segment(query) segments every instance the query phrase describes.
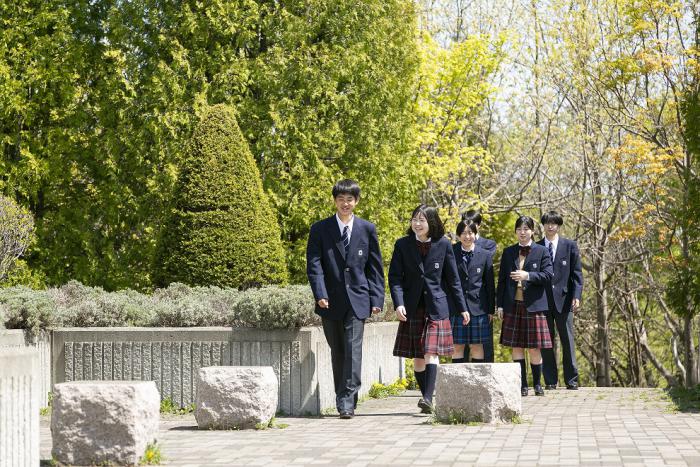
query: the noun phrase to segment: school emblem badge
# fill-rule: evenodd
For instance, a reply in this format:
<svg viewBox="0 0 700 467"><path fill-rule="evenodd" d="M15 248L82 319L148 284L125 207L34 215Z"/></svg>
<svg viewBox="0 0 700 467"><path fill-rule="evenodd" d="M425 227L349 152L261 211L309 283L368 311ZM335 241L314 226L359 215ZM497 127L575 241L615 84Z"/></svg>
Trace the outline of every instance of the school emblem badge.
<svg viewBox="0 0 700 467"><path fill-rule="evenodd" d="M566 260L563 260L562 263L562 265L566 266L567 262L566 264Z"/></svg>
<svg viewBox="0 0 700 467"><path fill-rule="evenodd" d="M358 250L358 256L363 256L363 250Z"/></svg>
<svg viewBox="0 0 700 467"><path fill-rule="evenodd" d="M537 268L537 264L535 262L534 264L533 262L532 267L536 269Z"/></svg>
<svg viewBox="0 0 700 467"><path fill-rule="evenodd" d="M434 265L435 269L439 269L439 263L436 262Z"/></svg>
<svg viewBox="0 0 700 467"><path fill-rule="evenodd" d="M477 273L480 273L481 272L481 268L477 268Z"/></svg>

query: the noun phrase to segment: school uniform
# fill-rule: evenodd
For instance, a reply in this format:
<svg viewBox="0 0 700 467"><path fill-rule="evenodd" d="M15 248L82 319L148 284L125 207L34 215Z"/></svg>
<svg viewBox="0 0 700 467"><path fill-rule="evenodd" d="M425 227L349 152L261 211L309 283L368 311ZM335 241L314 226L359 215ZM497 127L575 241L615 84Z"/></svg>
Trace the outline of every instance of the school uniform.
<svg viewBox="0 0 700 467"><path fill-rule="evenodd" d="M465 251L460 243L453 245L453 250L457 263L457 267L463 294L470 317L470 322L465 327L461 314L461 310L456 307L450 297L451 324L453 333L454 344L484 344L492 339L492 335L489 317L493 315L495 303L495 291L494 274L491 253L477 246L470 252Z"/></svg>
<svg viewBox="0 0 700 467"><path fill-rule="evenodd" d="M312 225L307 246L307 275L316 303L315 312L321 316L325 335L330 347L336 395L336 404L339 412L353 412L361 382L362 343L365 319L369 317L373 307L383 308L384 299L384 277L382 260L375 225L354 215L348 226L344 226L336 214ZM317 301L327 299L329 304L327 309L319 307Z"/></svg>
<svg viewBox="0 0 700 467"><path fill-rule="evenodd" d="M493 240L477 235L475 242L476 246L480 247L490 253L492 262L493 262L496 253L497 243ZM493 339L493 322L489 322L489 328L492 337L483 343L484 355L484 362L495 362L495 357ZM465 360L469 360L469 348L465 347Z"/></svg>
<svg viewBox="0 0 700 467"><path fill-rule="evenodd" d="M501 259L496 298L498 308L502 308L504 312L500 343L505 346L523 348L551 348L551 340L545 314L549 307L547 293L553 274L551 259L546 248L532 241L529 247L522 247L518 244L512 245L504 250ZM516 282L510 278L510 273L520 269L529 272L528 280Z"/></svg>
<svg viewBox="0 0 700 467"><path fill-rule="evenodd" d="M389 270L389 286L395 308L402 306L406 308L407 321L400 322L393 353L396 356L411 358L424 358L424 354L451 355L454 349L449 319L450 311L448 296L453 299L456 307L462 311L467 310L460 284L452 246L448 239L442 238L427 242L421 242L412 234L396 241Z"/></svg>
<svg viewBox="0 0 700 467"><path fill-rule="evenodd" d="M491 256L492 261L496 251L497 247L497 243L493 240L482 237L477 235L475 242L476 246L482 249L487 251Z"/></svg>
<svg viewBox="0 0 700 467"><path fill-rule="evenodd" d="M548 289L549 310L546 315L552 341L558 331L562 348L562 360L565 382L568 387L578 386L578 371L575 352L572 301L576 299L581 300L583 285L583 278L579 250L576 242L557 235L553 242L543 238L538 243L546 248L553 259L553 278ZM542 351L543 363L543 372L546 385L556 386L558 379L558 372L556 359L553 349L547 349Z"/></svg>

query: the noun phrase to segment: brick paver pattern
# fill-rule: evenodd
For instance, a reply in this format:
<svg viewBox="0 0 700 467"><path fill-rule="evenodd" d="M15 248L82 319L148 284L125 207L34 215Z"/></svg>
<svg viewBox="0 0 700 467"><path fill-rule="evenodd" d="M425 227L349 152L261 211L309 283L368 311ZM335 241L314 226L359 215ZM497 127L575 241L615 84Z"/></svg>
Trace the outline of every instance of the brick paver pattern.
<svg viewBox="0 0 700 467"><path fill-rule="evenodd" d="M341 420L334 416L312 417L278 417L277 422L289 424L288 428L259 431L199 431L193 416L164 416L161 422L159 442L165 465L196 466L229 465L292 465L375 466L476 465L505 467L511 465L573 466L622 465L700 465L700 414L674 413L659 389L581 388L578 392L561 389L547 392L545 397L523 397L523 423L496 425L435 425L417 409L418 392L410 391L400 397L367 401L359 405L354 420ZM50 459L51 442L48 418L42 420L41 459Z"/></svg>

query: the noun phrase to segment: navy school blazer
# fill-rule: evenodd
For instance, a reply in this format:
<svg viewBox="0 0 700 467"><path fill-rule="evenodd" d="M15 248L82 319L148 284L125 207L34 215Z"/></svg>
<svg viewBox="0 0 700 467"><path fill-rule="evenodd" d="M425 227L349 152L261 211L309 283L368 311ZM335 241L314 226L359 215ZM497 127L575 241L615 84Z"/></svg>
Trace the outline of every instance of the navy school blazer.
<svg viewBox="0 0 700 467"><path fill-rule="evenodd" d="M490 252L476 245L468 268L462 257L462 248L461 243L453 244L453 249L463 294L470 316L480 316L486 314L493 314L495 307L495 285L493 265ZM461 313L457 308L450 296L450 315L455 316Z"/></svg>
<svg viewBox="0 0 700 467"><path fill-rule="evenodd" d="M479 236L475 242L476 246L481 248L487 251L491 256L492 261L495 255L497 247L497 243L493 240Z"/></svg>
<svg viewBox="0 0 700 467"><path fill-rule="evenodd" d="M356 216L354 218L348 254L346 255L335 213L332 217L314 223L311 227L307 245L307 275L316 303L315 312L323 318L341 320L350 309L358 319L365 319L370 316L372 307L382 308L385 295L383 265L375 225ZM327 309L319 308L317 301L326 298L330 304Z"/></svg>
<svg viewBox="0 0 700 467"><path fill-rule="evenodd" d="M421 256L416 245L416 235L412 234L396 240L389 270L389 285L394 307L405 306L408 317L412 317L416 310L422 294L425 299L426 313L433 321L449 318L449 311L448 294L452 298L459 313L467 310L462 291L452 246L449 240L445 237L433 241L430 249L424 260Z"/></svg>
<svg viewBox="0 0 700 467"><path fill-rule="evenodd" d="M557 247L553 261L553 278L551 282L551 286L548 290L548 295L551 310L555 310L560 313L571 311L571 304L574 298L581 299L583 286L583 279L580 255L578 247L576 242L559 236ZM541 239L538 243L545 247L545 239Z"/></svg>
<svg viewBox="0 0 700 467"><path fill-rule="evenodd" d="M550 286L553 275L552 262L547 249L533 241L531 245L531 251L525 259L523 269L529 273L529 279L523 282L523 292L525 306L528 312L543 312L548 310L547 290ZM515 302L515 294L518 283L510 278L510 273L518 269L520 244L515 244L506 248L503 253L501 259L497 289L497 306L507 313L511 312Z"/></svg>

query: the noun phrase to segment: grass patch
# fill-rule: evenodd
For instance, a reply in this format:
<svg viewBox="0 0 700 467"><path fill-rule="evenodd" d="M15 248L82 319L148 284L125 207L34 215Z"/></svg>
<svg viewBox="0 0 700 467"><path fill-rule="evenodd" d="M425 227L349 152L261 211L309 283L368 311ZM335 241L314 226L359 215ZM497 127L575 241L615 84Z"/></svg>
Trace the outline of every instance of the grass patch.
<svg viewBox="0 0 700 467"><path fill-rule="evenodd" d="M156 442L148 444L144 453L140 461L140 465L156 465L160 464L162 460L162 456L161 452L160 447Z"/></svg>
<svg viewBox="0 0 700 467"><path fill-rule="evenodd" d="M285 423L279 423L274 416L267 422L259 423L255 425L255 430L279 429L285 429L290 425Z"/></svg>
<svg viewBox="0 0 700 467"><path fill-rule="evenodd" d="M52 392L48 392L48 405L39 409L40 416L47 416L51 415L52 411L52 402L53 396Z"/></svg>
<svg viewBox="0 0 700 467"><path fill-rule="evenodd" d="M370 398L379 399L387 398L393 396L399 396L405 392L409 385L408 379L400 378L390 385L385 385L381 383L374 383L369 390L368 395Z"/></svg>
<svg viewBox="0 0 700 467"><path fill-rule="evenodd" d="M192 403L186 406L182 407L175 403L170 398L166 398L161 401L160 408L160 414L181 415L186 415L194 412L196 407L194 403Z"/></svg>
<svg viewBox="0 0 700 467"><path fill-rule="evenodd" d="M672 412L700 412L700 385L696 385L694 388L676 387L672 387L666 390L666 394L672 405L668 410Z"/></svg>

